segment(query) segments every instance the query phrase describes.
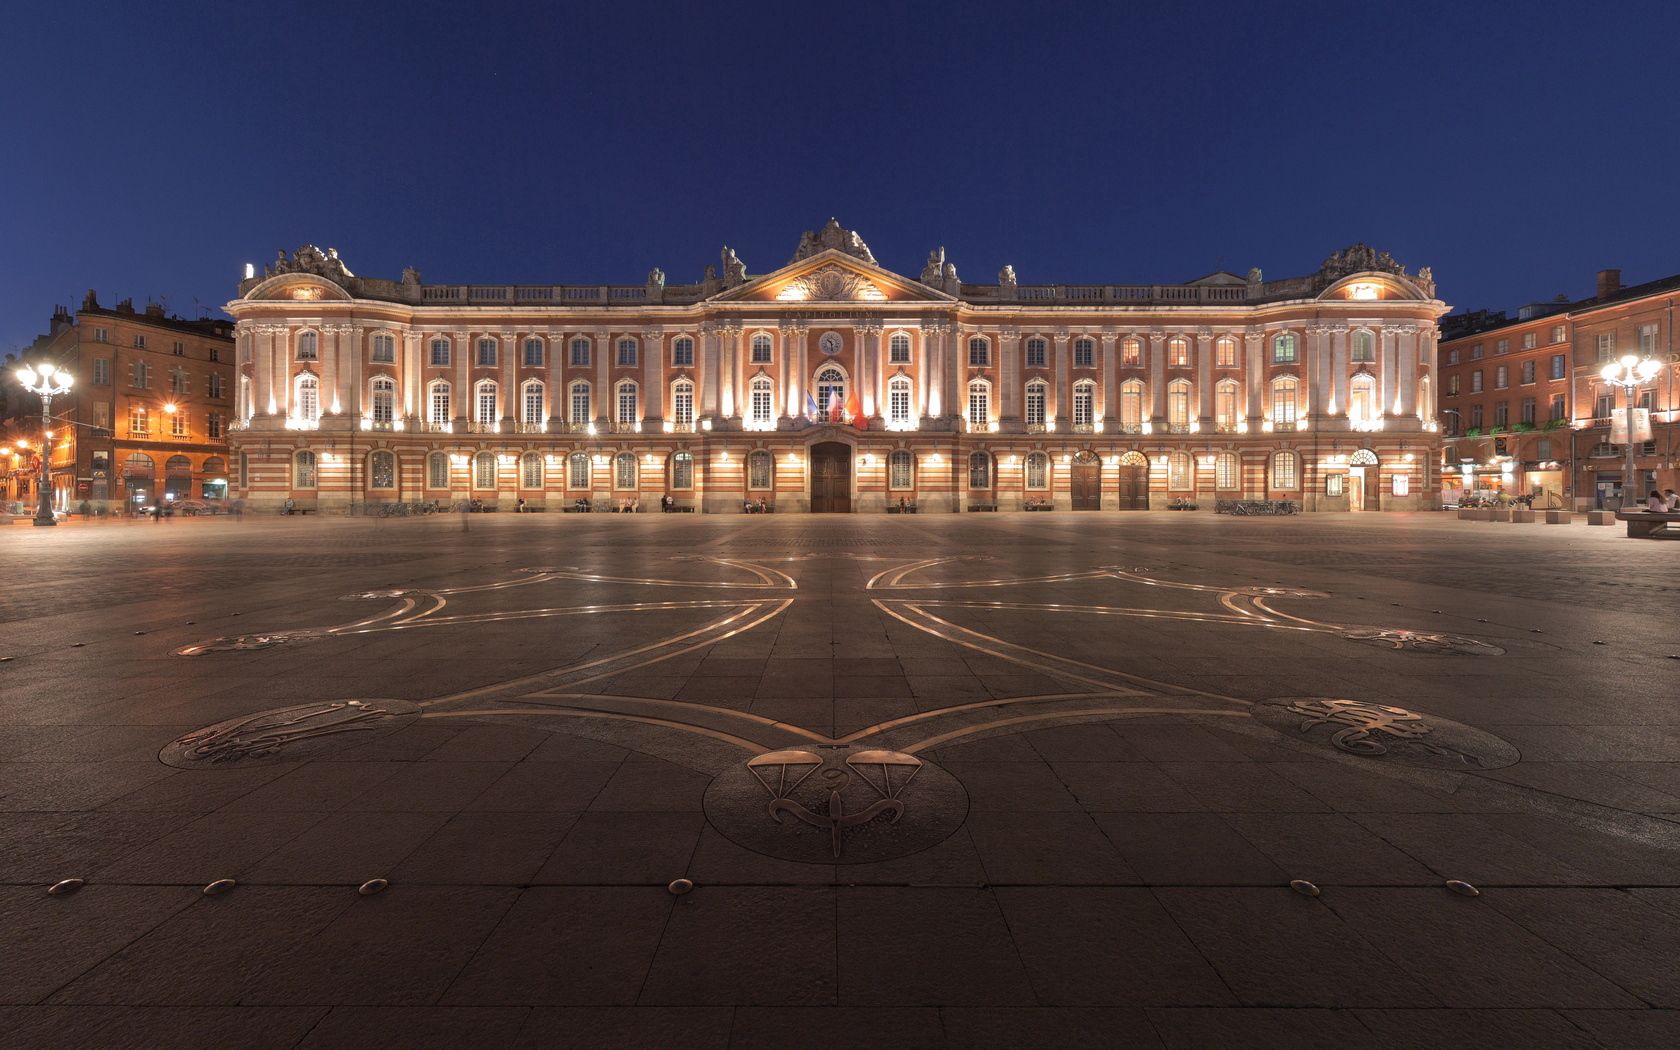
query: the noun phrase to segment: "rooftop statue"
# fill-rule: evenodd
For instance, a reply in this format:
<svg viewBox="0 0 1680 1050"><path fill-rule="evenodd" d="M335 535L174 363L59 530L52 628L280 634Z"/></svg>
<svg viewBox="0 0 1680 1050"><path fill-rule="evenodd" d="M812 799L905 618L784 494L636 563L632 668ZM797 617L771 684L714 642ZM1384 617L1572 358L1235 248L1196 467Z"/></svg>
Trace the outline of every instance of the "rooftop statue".
<svg viewBox="0 0 1680 1050"><path fill-rule="evenodd" d="M929 284L936 284L942 279L942 275L945 264L945 249L941 246L929 252L927 260L922 270L919 278L922 283Z"/></svg>
<svg viewBox="0 0 1680 1050"><path fill-rule="evenodd" d="M732 287L744 283L747 279L747 272L745 266L731 247L724 246L721 253L721 259L725 287Z"/></svg>
<svg viewBox="0 0 1680 1050"><path fill-rule="evenodd" d="M797 262L827 250L837 250L853 256L873 265L877 263L869 248L857 232L841 227L836 218L832 217L820 231L806 231L802 233L795 254L789 263Z"/></svg>
<svg viewBox="0 0 1680 1050"><path fill-rule="evenodd" d="M341 284L353 276L339 257L336 248L329 248L324 252L314 245L306 244L297 249L289 259L284 249L278 250L275 262L265 270L265 276L288 273L305 273L323 277Z"/></svg>
<svg viewBox="0 0 1680 1050"><path fill-rule="evenodd" d="M1400 264L1386 251L1379 252L1364 243L1358 243L1350 247L1333 253L1321 265L1320 275L1331 280L1353 273L1371 271L1391 273L1400 276L1406 276L1405 267Z"/></svg>

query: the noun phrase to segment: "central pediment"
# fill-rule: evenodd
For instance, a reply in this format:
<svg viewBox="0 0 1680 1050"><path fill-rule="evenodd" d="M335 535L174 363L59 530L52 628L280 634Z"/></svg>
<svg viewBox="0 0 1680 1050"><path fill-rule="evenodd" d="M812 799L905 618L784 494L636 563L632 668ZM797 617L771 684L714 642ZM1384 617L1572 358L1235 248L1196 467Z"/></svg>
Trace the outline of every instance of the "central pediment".
<svg viewBox="0 0 1680 1050"><path fill-rule="evenodd" d="M948 294L865 261L839 249L829 249L796 261L774 272L756 277L746 283L713 296L712 301L810 303L881 303L915 301L955 301Z"/></svg>

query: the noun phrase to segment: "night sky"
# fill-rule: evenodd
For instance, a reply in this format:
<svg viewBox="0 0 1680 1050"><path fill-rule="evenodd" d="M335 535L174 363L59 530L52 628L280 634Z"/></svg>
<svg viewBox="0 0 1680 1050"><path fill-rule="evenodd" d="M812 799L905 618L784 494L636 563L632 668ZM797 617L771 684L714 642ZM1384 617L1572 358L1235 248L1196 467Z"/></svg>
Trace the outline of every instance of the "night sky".
<svg viewBox="0 0 1680 1050"><path fill-rule="evenodd" d="M232 295L242 266L306 242L337 247L353 271L387 278L414 264L428 282L640 283L655 264L674 282L695 281L727 242L756 274L786 263L800 234L834 216L863 235L883 265L916 275L929 248L943 244L965 281L989 281L1009 262L1024 282L1173 282L1260 265L1271 278L1310 272L1332 250L1362 239L1415 267L1432 264L1444 298L1459 308L1508 307L1558 294L1591 295L1593 271L1619 265L1628 284L1676 272L1678 4L1565 3L827 4L374 4L20 4L8 11L0 76L0 263L0 353L44 331L51 308L97 287L102 301L163 299L173 313L214 311Z"/></svg>

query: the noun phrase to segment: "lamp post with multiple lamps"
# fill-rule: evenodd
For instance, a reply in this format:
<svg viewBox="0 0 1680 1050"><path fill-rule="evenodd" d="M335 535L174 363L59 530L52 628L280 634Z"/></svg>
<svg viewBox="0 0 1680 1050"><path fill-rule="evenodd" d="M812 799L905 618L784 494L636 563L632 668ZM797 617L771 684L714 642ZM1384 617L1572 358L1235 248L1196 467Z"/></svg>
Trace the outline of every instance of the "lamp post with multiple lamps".
<svg viewBox="0 0 1680 1050"><path fill-rule="evenodd" d="M1627 354L1618 361L1605 365L1600 374L1602 380L1609 386L1622 388L1626 398L1626 426L1625 443L1626 451L1621 508L1625 510L1638 505L1639 497L1635 481L1635 466L1634 447L1636 434L1634 425L1635 397L1637 389L1654 379L1662 367L1661 362L1651 358L1641 360L1637 355Z"/></svg>
<svg viewBox="0 0 1680 1050"><path fill-rule="evenodd" d="M43 363L34 368L26 366L17 370L16 375L23 389L41 397L43 439L40 451L40 472L38 486L38 508L32 523L36 526L55 526L56 522L53 512L50 475L51 431L51 404L53 398L67 393L71 389L73 378L68 371L58 369L50 363Z"/></svg>

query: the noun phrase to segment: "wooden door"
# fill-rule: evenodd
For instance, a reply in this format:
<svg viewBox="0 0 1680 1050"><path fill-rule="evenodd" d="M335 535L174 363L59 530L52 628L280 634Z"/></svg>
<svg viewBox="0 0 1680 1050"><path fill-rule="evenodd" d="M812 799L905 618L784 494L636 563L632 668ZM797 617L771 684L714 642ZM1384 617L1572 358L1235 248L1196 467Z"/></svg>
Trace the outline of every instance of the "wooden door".
<svg viewBox="0 0 1680 1050"><path fill-rule="evenodd" d="M1118 487L1117 508L1121 510L1148 510L1148 466L1131 466L1123 465L1118 468Z"/></svg>
<svg viewBox="0 0 1680 1050"><path fill-rule="evenodd" d="M1073 510L1099 510L1101 506L1101 460L1093 453L1083 452L1075 456L1070 475L1071 506Z"/></svg>
<svg viewBox="0 0 1680 1050"><path fill-rule="evenodd" d="M851 447L842 443L828 442L815 445L811 451L811 512L849 513L851 509Z"/></svg>

